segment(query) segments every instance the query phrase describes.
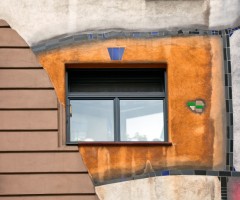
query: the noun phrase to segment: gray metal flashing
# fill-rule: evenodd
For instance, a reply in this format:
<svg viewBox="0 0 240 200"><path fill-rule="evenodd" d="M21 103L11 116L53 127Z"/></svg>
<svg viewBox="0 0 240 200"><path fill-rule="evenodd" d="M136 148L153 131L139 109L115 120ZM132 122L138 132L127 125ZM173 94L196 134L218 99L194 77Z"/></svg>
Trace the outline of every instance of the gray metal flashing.
<svg viewBox="0 0 240 200"><path fill-rule="evenodd" d="M91 42L99 40L115 39L126 38L143 39L156 38L160 38L178 36L193 36L200 35L204 36L209 35L221 35L224 33L227 35L231 36L234 32L240 28L240 26L232 29L220 30L203 30L199 29L187 30L182 30L182 29L175 31L159 31L139 32L135 32L113 31L108 31L101 33L81 33L68 36L61 36L58 38L54 38L37 44L32 46L32 50L36 53L40 53L46 51L48 51L63 47L70 45L74 45L83 43L87 42ZM224 44L229 44L229 40L227 41L224 40ZM228 57L230 56L229 49L227 52Z"/></svg>
<svg viewBox="0 0 240 200"><path fill-rule="evenodd" d="M84 42L91 42L99 40L115 39L124 38L144 39L153 38L160 38L176 36L184 36L205 35L221 35L223 31L210 30L204 30L194 29L193 30L189 30L167 31L159 31L139 32L135 32L113 31L108 31L101 33L89 33L83 34L83 33L71 35L69 36L61 36L58 38L51 39L37 44L32 46L32 50L36 53L40 53L46 51L48 51L63 47L70 45L74 45L83 43ZM231 31L228 28L227 32L228 31L232 33L232 28Z"/></svg>

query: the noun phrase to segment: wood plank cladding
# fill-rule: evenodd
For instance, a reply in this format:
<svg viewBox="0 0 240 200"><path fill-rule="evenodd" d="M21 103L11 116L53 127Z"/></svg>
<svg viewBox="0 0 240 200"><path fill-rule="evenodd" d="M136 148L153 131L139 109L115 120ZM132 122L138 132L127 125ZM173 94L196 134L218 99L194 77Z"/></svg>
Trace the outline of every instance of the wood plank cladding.
<svg viewBox="0 0 240 200"><path fill-rule="evenodd" d="M53 87L51 83L49 78L44 69L18 69L14 70L8 69L0 69L0 88L51 88Z"/></svg>
<svg viewBox="0 0 240 200"><path fill-rule="evenodd" d="M16 31L10 28L1 28L0 31L0 46L9 47L27 47L29 48L26 42L18 35Z"/></svg>
<svg viewBox="0 0 240 200"><path fill-rule="evenodd" d="M24 111L20 110L20 111L9 110L5 111L6 110L1 110L0 113L0 122L1 120L0 126L0 130L57 130L58 128L58 123L57 118L58 120L57 114L57 110L53 110L39 111L40 110L35 111L29 110L31 111Z"/></svg>
<svg viewBox="0 0 240 200"><path fill-rule="evenodd" d="M21 108L35 108L39 109L44 108L42 109L51 108L57 108L57 98L54 90L6 90L2 90L0 93L0 109L5 109L9 108L14 109L14 108L18 109Z"/></svg>
<svg viewBox="0 0 240 200"><path fill-rule="evenodd" d="M54 151L59 152L67 152L72 151L78 152L78 147L74 146L58 146L58 142L59 138L58 133L57 131L19 131L1 131L0 134L0 152L50 152Z"/></svg>
<svg viewBox="0 0 240 200"><path fill-rule="evenodd" d="M10 27L8 23L4 20L0 19L0 28L3 27L8 27L6 26Z"/></svg>
<svg viewBox="0 0 240 200"><path fill-rule="evenodd" d="M32 172L40 173L46 172L48 173L55 172L59 172L63 173L68 172L79 172L83 173L83 172L87 173L87 171L79 154L79 152L73 152L59 153L53 152L55 153L14 153L8 154L10 153L4 153L0 154L0 173L34 173Z"/></svg>
<svg viewBox="0 0 240 200"><path fill-rule="evenodd" d="M0 68L39 68L40 66L40 65L37 61L35 56L31 50L32 49L28 49L10 48L0 48Z"/></svg>
<svg viewBox="0 0 240 200"><path fill-rule="evenodd" d="M43 132L39 131L29 132L22 132L16 131L6 132L2 131L4 132L0 132L0 151L10 152L11 151L21 151L19 152L28 151L44 151L57 150L58 138L58 132L56 131L49 131Z"/></svg>
<svg viewBox="0 0 240 200"><path fill-rule="evenodd" d="M21 200L25 199L50 200L56 199L63 200L97 200L93 185L76 146L68 146L64 145L64 134L65 128L59 126L59 112L64 112L64 109L58 110L60 107L53 86L46 72L38 62L36 57L26 43L5 21L0 19L0 199L4 199Z"/></svg>
<svg viewBox="0 0 240 200"><path fill-rule="evenodd" d="M2 194L3 195L13 195L36 194L72 194L70 193L77 194L94 194L95 192L92 183L88 174L29 174L23 175L0 175L0 198Z"/></svg>

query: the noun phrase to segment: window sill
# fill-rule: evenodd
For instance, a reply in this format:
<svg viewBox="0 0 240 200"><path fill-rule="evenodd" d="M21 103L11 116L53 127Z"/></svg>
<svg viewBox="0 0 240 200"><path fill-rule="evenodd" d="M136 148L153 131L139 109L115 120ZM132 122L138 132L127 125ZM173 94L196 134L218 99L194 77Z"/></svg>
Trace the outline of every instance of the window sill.
<svg viewBox="0 0 240 200"><path fill-rule="evenodd" d="M172 146L172 142L78 142L78 145L81 146Z"/></svg>

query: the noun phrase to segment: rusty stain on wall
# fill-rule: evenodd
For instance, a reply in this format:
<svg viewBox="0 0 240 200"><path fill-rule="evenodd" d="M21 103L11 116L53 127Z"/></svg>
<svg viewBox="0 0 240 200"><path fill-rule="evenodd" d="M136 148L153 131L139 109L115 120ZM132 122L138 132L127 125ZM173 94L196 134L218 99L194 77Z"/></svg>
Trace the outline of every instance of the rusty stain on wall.
<svg viewBox="0 0 240 200"><path fill-rule="evenodd" d="M224 144L223 139L225 123L223 116L223 111L225 113L222 56L222 48L221 39L217 36L192 36L188 37L180 37L149 39L115 39L82 44L63 48L42 53L38 55L38 59L48 73L53 84L60 102L65 105L65 63L79 63L79 67L84 67L84 63L113 63L112 67L114 67L114 63L147 63L152 62L167 63L168 103L168 129L169 141L173 143L171 147L160 146L80 146L80 152L85 163L94 181L99 182L111 179L126 177L138 174L142 174L146 168L151 170L168 169L223 169L224 157ZM201 115L197 115L189 110L185 103L190 99L198 99L200 98L205 100L207 106ZM110 61L107 48L111 46L116 46L125 47L125 51L123 56L122 61Z"/></svg>

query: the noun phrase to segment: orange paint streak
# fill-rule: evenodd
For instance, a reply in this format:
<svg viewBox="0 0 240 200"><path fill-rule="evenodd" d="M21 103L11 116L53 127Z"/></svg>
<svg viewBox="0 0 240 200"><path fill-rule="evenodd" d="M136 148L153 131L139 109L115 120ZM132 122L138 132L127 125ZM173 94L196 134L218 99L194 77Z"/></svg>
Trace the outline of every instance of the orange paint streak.
<svg viewBox="0 0 240 200"><path fill-rule="evenodd" d="M180 37L156 39L124 39L100 41L67 47L38 55L39 61L48 73L53 84L60 102L65 105L65 63L80 63L79 67L84 66L84 63L112 63L112 67L116 67L115 63L121 64L128 63L148 63L150 62L167 63L168 101L168 129L169 139L174 145L170 147L156 146L152 147L128 146L117 147L107 146L86 146L80 147L80 152L87 167L94 180L99 181L144 173L146 167L146 163L151 164L147 168L155 170L161 169L184 168L211 169L215 166L213 163L218 163L220 167L223 161L223 157L213 158L215 153L220 150L213 148L214 140L219 142L214 145L223 148L223 143L221 138L223 137L222 120L219 120L219 116L210 116L212 109L218 113L222 113L224 110L222 106L218 107L211 106L212 100L212 89L219 91L219 93L214 93L214 99L222 99L224 91L222 85L212 83L212 69L220 68L219 60L222 60L222 53L219 37L197 36L193 37ZM199 98L204 99L206 106L205 110L203 114L196 114L190 111L186 104L188 101L197 99ZM106 48L115 46L120 46L125 47L125 51L122 61L111 61ZM221 76L221 70L218 70L217 75ZM213 60L213 56L219 58ZM217 162L213 159L218 159Z"/></svg>

